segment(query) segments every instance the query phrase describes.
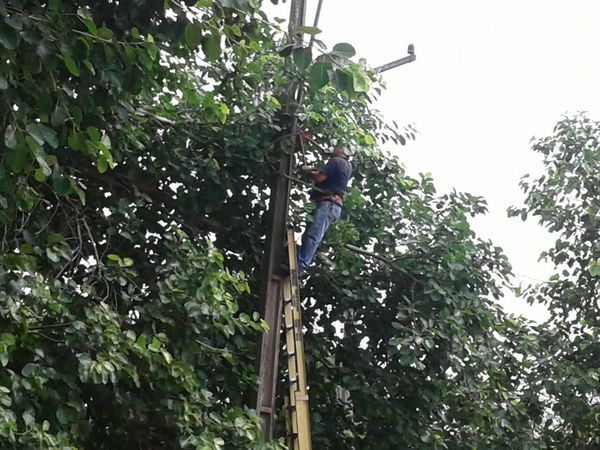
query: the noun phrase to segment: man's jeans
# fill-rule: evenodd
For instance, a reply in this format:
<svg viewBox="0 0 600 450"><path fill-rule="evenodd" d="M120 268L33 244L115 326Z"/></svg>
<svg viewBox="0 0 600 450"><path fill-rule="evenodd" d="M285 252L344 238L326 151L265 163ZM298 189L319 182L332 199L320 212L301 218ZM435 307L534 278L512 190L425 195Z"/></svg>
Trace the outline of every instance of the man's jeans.
<svg viewBox="0 0 600 450"><path fill-rule="evenodd" d="M341 206L330 201L320 201L314 210L312 223L308 226L303 235L302 240L302 246L298 254L298 273L302 274L310 264L318 248L329 225L340 217L341 213Z"/></svg>

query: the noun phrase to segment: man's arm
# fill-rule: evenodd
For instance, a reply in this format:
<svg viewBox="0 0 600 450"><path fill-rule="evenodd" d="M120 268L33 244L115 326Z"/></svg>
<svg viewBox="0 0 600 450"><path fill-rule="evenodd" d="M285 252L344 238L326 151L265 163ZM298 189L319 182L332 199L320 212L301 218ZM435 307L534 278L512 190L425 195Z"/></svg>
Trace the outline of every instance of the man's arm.
<svg viewBox="0 0 600 450"><path fill-rule="evenodd" d="M327 176L322 172L313 167L303 166L301 170L304 175L313 180L317 183L320 183L326 180Z"/></svg>
<svg viewBox="0 0 600 450"><path fill-rule="evenodd" d="M317 170L317 169L313 167L303 166L302 171L306 176L312 179L318 183L325 181L328 177L332 175L339 170L339 163L338 158L331 158L323 167Z"/></svg>

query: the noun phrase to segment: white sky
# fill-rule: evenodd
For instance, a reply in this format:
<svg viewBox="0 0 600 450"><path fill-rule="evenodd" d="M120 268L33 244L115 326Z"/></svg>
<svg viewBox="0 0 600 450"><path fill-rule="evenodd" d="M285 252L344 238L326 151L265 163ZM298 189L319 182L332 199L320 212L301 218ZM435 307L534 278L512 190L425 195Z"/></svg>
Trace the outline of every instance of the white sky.
<svg viewBox="0 0 600 450"><path fill-rule="evenodd" d="M547 278L553 268L536 262L539 253L552 245L554 239L531 219L524 223L506 216L507 206L521 204L524 198L518 187L519 178L526 173L541 173L540 159L530 149L530 138L551 135L554 124L567 112L588 111L592 118L600 118L600 28L600 0L505 0L501 1L467 0L412 0L324 0L319 27L324 32L317 36L331 47L338 42L350 42L357 50L357 57L365 57L370 65L377 66L405 56L408 44L415 44L416 62L383 73L389 88L377 105L388 120L395 120L400 124L413 123L419 131L417 140L397 150L410 175L431 172L439 192L447 192L453 188L485 197L489 204L490 214L474 221L475 229L481 237L488 238L505 250L517 275L515 283ZM538 320L546 316L545 310L508 295L502 303L506 310ZM290 2L274 7L264 0L265 9L271 14L287 19ZM317 0L308 0L307 26L312 24Z"/></svg>

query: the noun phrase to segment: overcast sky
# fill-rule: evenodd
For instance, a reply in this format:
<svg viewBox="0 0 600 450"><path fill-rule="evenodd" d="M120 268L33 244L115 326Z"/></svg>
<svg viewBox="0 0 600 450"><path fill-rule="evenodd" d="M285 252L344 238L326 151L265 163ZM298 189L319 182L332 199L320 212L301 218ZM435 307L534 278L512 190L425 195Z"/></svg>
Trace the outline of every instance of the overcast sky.
<svg viewBox="0 0 600 450"><path fill-rule="evenodd" d="M324 0L319 27L324 32L318 36L331 47L338 42L349 42L357 49L358 57L365 57L370 65L377 66L405 56L408 44L415 44L417 61L384 73L388 88L377 105L387 119L403 124L413 123L420 132L416 141L394 150L401 157L410 175L431 172L440 193L455 189L486 197L491 212L473 223L478 234L504 249L516 273L515 283L547 278L553 268L536 262L539 253L551 246L554 239L533 221L524 222L506 217L506 208L521 204L524 198L518 187L519 178L526 173L539 174L542 170L539 158L530 150L530 138L550 135L554 125L566 112L588 111L591 118L600 119L600 25L600 0L508 0L498 1L466 0L369 0ZM546 316L543 308L528 306L523 300L508 296L502 303L506 310L538 320ZM268 7L269 13L288 18L289 1L276 7ZM317 0L308 0L307 24L312 24Z"/></svg>

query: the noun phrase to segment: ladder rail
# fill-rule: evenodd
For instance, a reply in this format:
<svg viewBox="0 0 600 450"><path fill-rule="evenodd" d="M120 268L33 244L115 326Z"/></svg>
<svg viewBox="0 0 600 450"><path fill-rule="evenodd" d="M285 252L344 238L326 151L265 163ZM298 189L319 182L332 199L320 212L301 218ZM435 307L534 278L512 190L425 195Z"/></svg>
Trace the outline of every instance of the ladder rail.
<svg viewBox="0 0 600 450"><path fill-rule="evenodd" d="M297 255L293 228L289 227L287 231L288 252L289 258L290 276L284 279L282 285L282 294L284 306L284 319L288 365L289 397L286 401L286 423L291 423L288 427L288 445L291 450L312 450L311 440L309 411L302 324L301 313L301 305L297 265Z"/></svg>

